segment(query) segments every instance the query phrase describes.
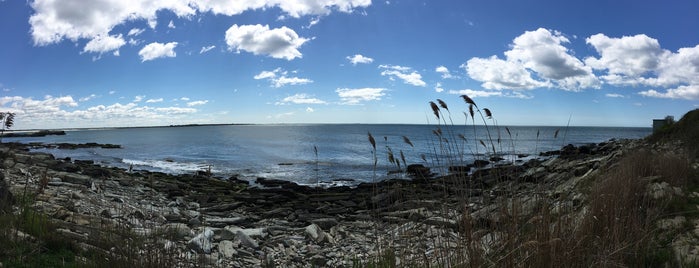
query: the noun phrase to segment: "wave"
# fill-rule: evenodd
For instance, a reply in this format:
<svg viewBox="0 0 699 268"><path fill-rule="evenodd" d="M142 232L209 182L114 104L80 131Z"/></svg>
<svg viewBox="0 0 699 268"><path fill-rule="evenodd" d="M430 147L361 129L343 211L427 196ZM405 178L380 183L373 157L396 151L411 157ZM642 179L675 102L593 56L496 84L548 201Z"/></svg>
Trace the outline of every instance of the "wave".
<svg viewBox="0 0 699 268"><path fill-rule="evenodd" d="M210 168L212 173L219 173L220 171L214 168L212 165L205 163L179 162L171 160L145 160L125 159L121 159L122 163L131 166L139 168L152 169L168 173L174 173L178 174L194 172L199 171L204 171Z"/></svg>

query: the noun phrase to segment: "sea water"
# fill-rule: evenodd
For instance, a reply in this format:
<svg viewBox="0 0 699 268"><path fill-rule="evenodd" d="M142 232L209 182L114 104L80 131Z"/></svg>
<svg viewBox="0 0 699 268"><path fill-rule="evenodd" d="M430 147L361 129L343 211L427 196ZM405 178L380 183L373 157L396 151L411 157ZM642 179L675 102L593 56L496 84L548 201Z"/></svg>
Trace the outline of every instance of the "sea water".
<svg viewBox="0 0 699 268"><path fill-rule="evenodd" d="M287 180L303 184L353 184L406 176L398 171L397 160L403 170L406 164L421 164L432 167L437 174L449 165L465 165L476 159L488 159L494 154L514 163L536 158L539 152L557 150L567 144L580 145L603 142L610 139L641 138L651 134L651 128L587 127L459 126L342 124L322 124L318 125L232 125L99 129L67 131L66 135L29 138L4 138L5 142L82 143L89 142L119 144L121 149L88 148L71 150L57 149L38 149L60 158L69 157L73 159L92 160L101 165L163 172L177 174L210 170L217 176L226 178L235 175L242 179L254 181L258 177ZM368 140L368 133L372 134L376 142L376 151ZM389 151L393 154L394 163L389 163ZM412 146L404 141L404 136L410 140Z"/></svg>

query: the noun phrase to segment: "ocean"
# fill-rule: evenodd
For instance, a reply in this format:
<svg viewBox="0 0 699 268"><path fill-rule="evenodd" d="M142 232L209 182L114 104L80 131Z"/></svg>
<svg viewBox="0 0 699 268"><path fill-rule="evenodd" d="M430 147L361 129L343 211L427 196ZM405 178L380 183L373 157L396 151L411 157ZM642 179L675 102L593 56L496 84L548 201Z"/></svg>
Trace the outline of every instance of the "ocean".
<svg viewBox="0 0 699 268"><path fill-rule="evenodd" d="M189 173L211 169L214 175L225 178L235 175L242 179L253 181L258 177L287 180L303 184L328 186L360 183L395 178L405 178L404 174L397 172L398 166L389 162L389 150L405 169L404 158L406 164L421 164L432 167L438 173L448 165L469 164L475 159L486 159L492 156L492 147L507 162L521 162L538 157L539 152L557 150L567 144L580 145L603 142L610 139L643 138L652 132L651 128L589 127L528 127L518 126L506 127L460 126L442 127L423 125L322 124L318 125L226 125L78 130L67 131L66 135L29 138L3 138L4 142L83 143L89 142L119 144L123 149L110 149L92 148L71 150L53 149L37 149L60 158L68 157L81 160L93 160L100 165L162 172L174 174ZM377 166L374 165L373 148L368 139L368 132L375 138ZM406 143L403 136L407 137L413 145Z"/></svg>

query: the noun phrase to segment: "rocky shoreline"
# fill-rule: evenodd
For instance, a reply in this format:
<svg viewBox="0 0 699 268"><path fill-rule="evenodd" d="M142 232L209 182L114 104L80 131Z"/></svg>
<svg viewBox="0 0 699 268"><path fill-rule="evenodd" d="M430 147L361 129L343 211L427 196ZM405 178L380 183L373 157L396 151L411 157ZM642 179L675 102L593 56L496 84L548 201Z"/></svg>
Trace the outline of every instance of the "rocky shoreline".
<svg viewBox="0 0 699 268"><path fill-rule="evenodd" d="M430 178L425 167L412 166L413 180L395 180L361 184L355 187L312 188L285 181L261 178L255 182L263 187L253 186L234 177L226 179L210 178L201 174L175 175L143 171L130 171L99 166L90 161L72 161L68 159L56 159L50 154L28 152L30 145L0 144L0 154L3 171L1 175L15 196L26 192L36 193L34 208L49 216L57 225L59 234L78 242L82 248L102 251L119 259L119 249L100 247L99 239L107 235L104 230L124 229L144 237L158 237L145 246L164 249L180 268L202 264L225 267L344 267L366 263L390 248L406 258L434 258L446 250L456 250L458 243L452 242L464 228L463 218L472 219L486 230L497 230L500 223L511 214L491 200L504 200L520 204L518 214L524 220L544 204L561 213L579 214L587 200L578 188L612 165L627 152L644 145L642 140L613 140L606 142L577 147L570 145L552 154L558 155L544 161L532 160L520 165L500 165L465 174L463 169L455 168L448 175ZM673 187L656 183L655 188L662 195L672 194ZM497 240L498 233L482 236Z"/></svg>

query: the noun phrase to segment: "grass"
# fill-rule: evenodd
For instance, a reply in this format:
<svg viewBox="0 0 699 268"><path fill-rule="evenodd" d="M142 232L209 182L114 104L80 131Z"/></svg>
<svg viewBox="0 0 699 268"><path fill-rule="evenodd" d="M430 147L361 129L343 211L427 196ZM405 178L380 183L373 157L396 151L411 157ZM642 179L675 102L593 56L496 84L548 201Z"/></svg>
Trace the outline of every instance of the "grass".
<svg viewBox="0 0 699 268"><path fill-rule="evenodd" d="M432 241L434 252L404 252L399 248L386 248L371 261L364 263L363 267L396 267L395 258L403 266L431 267L549 267L562 265L573 267L655 267L663 265L688 265L675 261L668 241L659 238L656 222L660 219L677 215L699 218L699 196L672 195L659 199L652 197L648 190L651 184L677 187L684 192L699 190L698 177L686 155L679 153L637 150L624 152L623 157L613 159L614 163L603 163L599 171L585 180L572 193L552 195L555 186L537 181L533 192L522 192L515 177L508 169L492 169L490 173L477 173L471 176L465 173L453 173L441 169L440 174L450 174L442 183L443 194L440 206L434 209L445 218L458 217L458 231L454 237ZM436 119L434 138L430 143L433 149L432 158L425 162L437 167L465 165L464 159L481 159L502 154L501 131L495 120L491 109L480 108L467 96L461 96L469 109L463 113L473 126L473 135L456 132L461 127L454 125L448 105L442 99L428 104ZM699 110L691 112L676 124L648 138L647 142L682 140L690 154L699 152ZM474 217L471 204L477 191L483 192L476 196L481 207L492 207L495 214L499 215L497 221ZM494 196L476 182L494 179L499 192ZM575 193L585 193L586 198L578 205L564 205ZM486 128L486 137L476 137L476 115L480 115L481 124ZM509 128L504 128L512 143L504 145L516 153L516 146ZM391 148L386 147L389 164L397 164ZM400 238L396 245L411 241L416 237ZM377 153L375 143L370 136L375 162ZM535 205L533 209L525 207L523 200ZM408 192L403 195L419 198L418 194ZM442 235L453 234L448 230L441 228ZM377 225L383 221L376 217ZM432 188L441 185L429 184Z"/></svg>

